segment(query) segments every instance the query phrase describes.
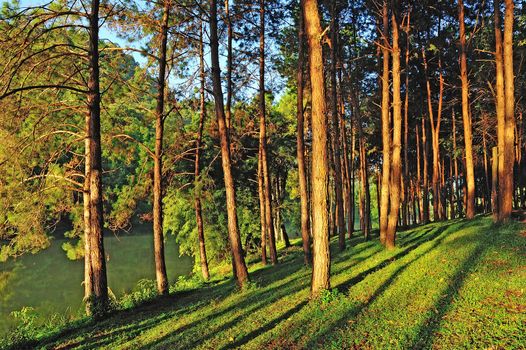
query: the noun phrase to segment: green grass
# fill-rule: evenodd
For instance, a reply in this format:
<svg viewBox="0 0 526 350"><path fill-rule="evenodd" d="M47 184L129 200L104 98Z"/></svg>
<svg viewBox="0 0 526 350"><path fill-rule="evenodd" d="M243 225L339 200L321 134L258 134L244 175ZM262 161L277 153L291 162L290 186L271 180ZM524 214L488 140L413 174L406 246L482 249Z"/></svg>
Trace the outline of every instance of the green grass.
<svg viewBox="0 0 526 350"><path fill-rule="evenodd" d="M345 252L337 252L337 241L332 241L332 291L325 293L319 300L309 301L310 270L302 265L302 252L298 240L293 248L280 250L280 265L264 267L254 261L251 265L252 284L244 291L236 289L232 280L220 280L198 289L176 293L130 310L119 312L98 323L90 321L81 322L55 334L43 336L36 348L174 349L219 349L234 348L259 349L308 348L345 349L513 349L526 348L526 237L522 225L492 226L490 218L478 218L472 221L453 221L428 225L399 233L397 242L398 249L387 252L375 241L365 242L360 238L354 238Z"/></svg>

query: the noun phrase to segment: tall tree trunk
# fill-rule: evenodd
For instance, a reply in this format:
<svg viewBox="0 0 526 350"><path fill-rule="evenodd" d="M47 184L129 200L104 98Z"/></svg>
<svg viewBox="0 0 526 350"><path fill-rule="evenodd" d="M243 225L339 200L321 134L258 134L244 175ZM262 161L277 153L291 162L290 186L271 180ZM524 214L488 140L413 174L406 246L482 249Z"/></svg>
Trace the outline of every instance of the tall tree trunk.
<svg viewBox="0 0 526 350"><path fill-rule="evenodd" d="M91 252L90 257L93 279L93 294L90 302L89 311L97 317L107 312L108 308L108 294L105 256L103 238L103 211L102 188L102 161L100 115L101 110L100 106L101 102L100 85L99 60L99 0L91 0L91 11L89 17L89 30L90 34L89 49L89 66L88 95L87 101L89 113L90 159L90 228L91 240L90 238Z"/></svg>
<svg viewBox="0 0 526 350"><path fill-rule="evenodd" d="M501 209L501 220L506 221L510 219L513 206L514 182L515 144L515 109L514 86L513 47L514 0L505 0L504 34L503 53L504 72L505 96L505 119L504 142L504 172L503 187L501 190L503 196Z"/></svg>
<svg viewBox="0 0 526 350"><path fill-rule="evenodd" d="M202 143L202 137L205 119L206 117L205 92L205 75L204 56L203 33L203 26L201 22L200 28L199 45L200 73L200 117L196 145L195 163L194 169L195 189L194 187L195 195L194 201L196 217L196 223L198 231L198 235L201 270L204 280L209 280L209 272L205 241L204 228L202 216L201 193L199 184L200 180L200 159Z"/></svg>
<svg viewBox="0 0 526 350"><path fill-rule="evenodd" d="M382 110L381 116L382 126L382 142L383 146L382 173L380 207L380 242L385 245L388 223L390 185L391 163L391 138L389 110L389 51L388 30L389 24L387 0L383 0L383 5L382 16L383 20L382 35L383 48L382 46L383 59L382 88L382 102L381 106Z"/></svg>
<svg viewBox="0 0 526 350"><path fill-rule="evenodd" d="M471 116L469 112L469 84L467 72L466 42L465 35L464 12L463 0L458 0L458 13L460 28L460 65L462 88L462 111L465 147L465 170L467 195L466 202L466 217L469 219L473 218L475 214L475 185L472 142L472 125Z"/></svg>
<svg viewBox="0 0 526 350"><path fill-rule="evenodd" d="M393 127L392 150L392 175L390 183L390 208L388 220L388 226L385 239L385 244L388 249L393 249L395 246L396 231L398 222L400 205L401 163L401 132L402 126L401 103L400 61L399 32L397 10L398 1L393 1L392 17L392 68L393 90Z"/></svg>
<svg viewBox="0 0 526 350"><path fill-rule="evenodd" d="M164 4L160 35L159 66L157 85L158 89L156 103L156 120L155 131L156 135L155 144L154 170L153 189L153 220L154 252L157 287L159 294L164 295L168 294L168 283L164 252L163 221L163 212L162 199L163 195L162 176L163 139L165 94L167 55L167 38L170 4L170 0L165 0Z"/></svg>
<svg viewBox="0 0 526 350"><path fill-rule="evenodd" d="M433 200L433 206L434 220L436 221L441 219L441 212L442 214L440 199L440 161L439 138L442 106L443 88L443 78L441 68L441 64L439 63L440 76L439 80L440 88L438 112L435 120L432 104L432 96L429 78L428 75L428 66L425 52L425 48L422 48L422 56L424 68L424 72L426 81L427 99L428 112L431 129L432 140L433 172L432 178Z"/></svg>
<svg viewBox="0 0 526 350"><path fill-rule="evenodd" d="M347 230L349 237L352 237L354 229L352 219L353 219L354 201L352 194L352 178L350 166L347 135L345 117L345 106L343 100L343 92L340 88L339 100L340 112L340 122L341 136L340 141L343 146L342 171L342 175L344 186L343 192L344 206L347 218ZM340 87L342 83L341 70L341 65L340 63L339 78Z"/></svg>
<svg viewBox="0 0 526 350"><path fill-rule="evenodd" d="M407 17L407 21L405 29L406 37L405 60L405 88L404 111L404 163L403 186L404 190L403 193L402 214L404 227L408 227L408 215L409 179L409 159L408 155L409 147L408 137L409 133L408 117L409 111L409 74L410 66L409 68L410 48L410 17L411 13L409 12Z"/></svg>
<svg viewBox="0 0 526 350"><path fill-rule="evenodd" d="M263 265L267 265L267 232L268 232L266 220L265 205L266 201L265 200L264 184L263 171L262 166L261 147L259 147L258 158L258 170L257 174L258 178L258 188L260 211L260 217L261 239L261 256Z"/></svg>
<svg viewBox="0 0 526 350"><path fill-rule="evenodd" d="M486 125L485 116L483 116L483 123L484 125L482 133L483 139L483 155L484 167L485 181L486 187L484 193L484 199L485 203L484 212L487 212L492 209L487 205L491 203L491 195L490 178L488 160L488 156L486 134Z"/></svg>
<svg viewBox="0 0 526 350"><path fill-rule="evenodd" d="M416 124L415 129L416 139L417 161L417 173L416 190L416 194L418 202L419 222L422 223L424 222L423 213L423 201L421 187L422 182L421 177L421 155L420 136L418 124Z"/></svg>
<svg viewBox="0 0 526 350"><path fill-rule="evenodd" d="M497 192L498 196L498 221L502 221L502 213L501 209L503 204L504 192L503 193L505 172L504 164L505 154L505 129L506 125L505 112L504 72L503 61L503 50L501 26L500 1L498 0L494 0L494 25L496 48L495 54L496 70L495 99L497 119L497 133L498 155L498 176L497 180L498 186Z"/></svg>
<svg viewBox="0 0 526 350"><path fill-rule="evenodd" d="M461 197L459 179L458 161L457 154L457 150L456 127L456 115L454 109L452 111L452 130L453 144L454 166L454 175L455 193L456 205L455 203L456 211L456 216L461 217L463 211L461 201L460 199Z"/></svg>
<svg viewBox="0 0 526 350"><path fill-rule="evenodd" d="M225 185L228 222L228 231L229 241L233 259L234 274L238 285L242 288L249 279L248 271L245 262L241 242L238 224L236 208L236 198L234 181L231 168L230 147L228 132L226 125L220 74L218 38L217 27L217 0L210 0L210 40L212 69L213 91L215 102L215 109L220 138L221 147L222 165Z"/></svg>
<svg viewBox="0 0 526 350"><path fill-rule="evenodd" d="M224 4L225 8L225 14L227 29L227 56L226 87L227 91L225 111L227 132L232 128L231 117L232 89L233 91L232 84L233 58L233 29L231 17L230 13L230 9L229 0L225 0Z"/></svg>
<svg viewBox="0 0 526 350"><path fill-rule="evenodd" d="M492 211L493 222L499 222L498 197L498 147L493 147L492 150L492 187L491 191Z"/></svg>
<svg viewBox="0 0 526 350"><path fill-rule="evenodd" d="M86 304L86 312L89 316L91 314L90 303L93 293L93 278L91 260L91 232L90 209L90 168L91 164L90 155L90 115L88 112L85 119L85 130L86 134L85 141L85 168L83 194L84 243L84 287L85 289L84 300Z"/></svg>
<svg viewBox="0 0 526 350"><path fill-rule="evenodd" d="M333 133L331 137L334 163L334 180L336 224L339 240L339 250L345 250L345 227L343 201L341 164L340 153L340 136L337 91L337 77L336 73L337 67L337 58L338 36L339 27L338 22L336 1L333 1L331 5L331 70L330 74L331 78L331 97L332 107L331 111L332 129Z"/></svg>
<svg viewBox="0 0 526 350"><path fill-rule="evenodd" d="M270 258L272 264L277 264L278 262L275 239L275 232L273 224L273 217L271 199L271 187L267 156L266 114L265 91L265 13L265 0L260 0L260 36L259 79L259 103L260 125L260 131L259 146L261 149L261 163L264 183L265 201L265 212L267 231L268 229Z"/></svg>
<svg viewBox="0 0 526 350"><path fill-rule="evenodd" d="M424 117L422 117L422 156L423 160L422 179L422 209L423 213L422 218L422 223L425 224L429 223L429 193L428 170L428 148L427 135L426 122Z"/></svg>
<svg viewBox="0 0 526 350"><path fill-rule="evenodd" d="M310 265L312 262L310 243L310 221L308 199L307 177L305 163L304 125L304 112L303 101L304 79L303 66L304 68L304 38L305 38L302 0L300 0L298 39L298 56L297 79L298 92L297 93L297 157L300 195L301 221L301 231L305 265Z"/></svg>
<svg viewBox="0 0 526 350"><path fill-rule="evenodd" d="M312 96L312 180L311 184L312 196L313 263L311 286L311 295L315 297L323 290L330 289L330 258L327 201L328 185L327 180L328 176L327 171L329 167L327 148L327 122L325 116L326 111L323 66L323 59L321 41L322 32L317 0L304 0L303 5L305 24L309 47L309 61Z"/></svg>

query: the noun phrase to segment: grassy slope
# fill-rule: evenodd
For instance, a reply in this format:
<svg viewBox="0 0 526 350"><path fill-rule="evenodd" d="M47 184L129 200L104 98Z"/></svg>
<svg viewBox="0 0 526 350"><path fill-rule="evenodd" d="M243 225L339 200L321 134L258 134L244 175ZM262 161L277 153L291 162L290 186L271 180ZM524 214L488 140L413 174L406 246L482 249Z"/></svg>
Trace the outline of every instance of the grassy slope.
<svg viewBox="0 0 526 350"><path fill-rule="evenodd" d="M337 290L323 296L322 300L309 302L310 271L302 265L302 253L299 245L281 252L280 263L277 267L252 265L251 274L253 286L243 291L236 290L230 280L222 281L194 291L170 296L133 310L119 313L106 320L74 329L41 346L45 348L94 348L105 347L113 349L219 349L240 347L250 349L314 348L405 349L432 348L442 349L475 348L509 349L526 347L526 237L520 233L524 228L517 224L495 229L488 218L479 218L473 221L457 221L428 225L399 234L398 247L394 252L385 252L377 242L365 242L360 238L352 239L352 247L340 254L333 243L332 284Z"/></svg>

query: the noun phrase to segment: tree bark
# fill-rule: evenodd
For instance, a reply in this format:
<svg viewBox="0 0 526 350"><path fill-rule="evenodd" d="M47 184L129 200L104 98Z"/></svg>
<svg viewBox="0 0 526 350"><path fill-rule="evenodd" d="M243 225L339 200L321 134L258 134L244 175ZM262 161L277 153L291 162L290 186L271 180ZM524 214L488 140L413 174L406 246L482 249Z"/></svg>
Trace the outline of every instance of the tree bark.
<svg viewBox="0 0 526 350"><path fill-rule="evenodd" d="M232 85L233 57L233 29L231 17L230 12L229 0L225 0L224 4L225 8L225 14L227 29L227 58L226 87L227 91L225 111L227 132L229 132L232 127L231 118Z"/></svg>
<svg viewBox="0 0 526 350"><path fill-rule="evenodd" d="M266 201L265 200L264 183L261 156L261 146L258 153L258 174L257 172L258 180L258 188L260 211L260 217L261 239L261 254L262 264L265 265L267 264L267 233L268 231L266 222L265 205Z"/></svg>
<svg viewBox="0 0 526 350"><path fill-rule="evenodd" d="M313 262L313 267L311 283L311 296L318 297L322 290L330 289L330 258L327 203L328 175L327 171L329 167L327 148L327 122L325 116L326 111L323 66L323 59L321 41L322 32L317 0L304 0L303 5L305 25L308 39L310 76L312 93L312 164L311 183L312 197Z"/></svg>
<svg viewBox="0 0 526 350"><path fill-rule="evenodd" d="M433 205L434 221L441 220L441 212L442 214L440 199L440 194L441 190L440 185L440 161L439 138L442 106L443 90L443 78L441 68L441 64L439 63L440 76L439 81L440 88L438 112L435 120L432 104L432 96L429 78L428 75L428 66L425 52L425 48L422 48L422 56L424 68L424 72L426 81L427 101L429 119L431 127L432 142L433 170L432 180L433 198Z"/></svg>
<svg viewBox="0 0 526 350"><path fill-rule="evenodd" d="M401 103L400 62L399 31L397 13L397 2L393 0L392 19L392 69L393 91L393 127L392 150L392 174L390 186L390 208L388 220L388 226L385 239L385 244L387 249L393 249L395 246L396 231L399 217L400 201L401 167L401 132L402 126Z"/></svg>
<svg viewBox="0 0 526 350"><path fill-rule="evenodd" d="M499 222L498 197L498 147L493 147L492 150L492 187L491 192L492 212L493 222Z"/></svg>
<svg viewBox="0 0 526 350"><path fill-rule="evenodd" d="M298 53L297 84L298 88L297 97L297 156L299 183L301 216L301 232L303 245L304 259L305 265L311 265L312 261L311 251L310 226L310 220L308 199L307 177L305 163L304 125L304 112L303 101L304 79L303 67L304 65L304 38L305 38L302 0L300 1L298 40Z"/></svg>
<svg viewBox="0 0 526 350"><path fill-rule="evenodd" d="M335 225L337 228L339 240L339 250L345 250L345 227L343 203L342 178L340 152L340 140L339 117L337 93L337 74L336 76L337 63L338 30L339 30L336 1L333 1L331 5L331 69L330 73L331 79L331 113L332 129L333 133L331 137L334 163L334 180L335 202L335 208L336 220Z"/></svg>
<svg viewBox="0 0 526 350"><path fill-rule="evenodd" d="M409 222L408 218L409 212L408 208L409 186L409 159L408 155L409 147L409 142L408 138L409 132L408 118L409 110L409 74L410 66L409 68L410 48L410 18L411 12L408 12L407 21L405 29L406 37L405 60L405 88L404 111L404 164L403 185L404 185L402 209L403 226L407 227Z"/></svg>
<svg viewBox="0 0 526 350"><path fill-rule="evenodd" d="M266 114L265 91L265 13L265 0L260 0L260 34L259 81L259 101L260 129L259 146L261 149L261 163L264 183L265 201L265 212L266 224L268 232L270 260L272 264L277 264L278 262L275 239L275 232L273 224L273 217L271 201L271 187L267 156Z"/></svg>
<svg viewBox="0 0 526 350"><path fill-rule="evenodd" d="M421 155L420 136L418 124L416 124L415 129L416 139L417 161L417 173L416 190L416 194L418 202L419 222L422 223L424 222L423 212L423 200L421 186L422 182L421 177Z"/></svg>
<svg viewBox="0 0 526 350"><path fill-rule="evenodd" d="M90 153L90 115L88 112L85 119L85 130L86 134L85 141L85 168L83 194L83 208L84 230L84 287L85 289L84 300L86 304L86 311L87 315L91 315L90 304L93 293L93 278L91 262L91 232L90 209L90 168L91 164Z"/></svg>
<svg viewBox="0 0 526 350"><path fill-rule="evenodd" d="M425 119L426 118L422 117L422 156L423 160L422 179L422 209L423 213L422 218L422 223L425 224L429 223L429 193L428 170L428 151L427 132Z"/></svg>
<svg viewBox="0 0 526 350"><path fill-rule="evenodd" d="M391 163L391 136L389 110L389 51L388 30L389 24L387 0L384 0L382 14L383 21L382 34L382 39L383 45L382 49L383 57L382 90L382 102L381 106L382 110L381 116L382 126L382 140L383 148L381 193L380 202L380 242L385 245L388 223L390 185Z"/></svg>
<svg viewBox="0 0 526 350"><path fill-rule="evenodd" d="M91 252L90 256L93 278L93 294L90 303L90 313L97 317L104 314L108 311L108 293L103 236L103 210L102 187L102 157L101 142L100 119L101 105L100 83L99 60L99 9L100 5L99 0L91 0L91 11L89 17L89 31L90 35L89 50L89 66L88 95L87 101L89 113L90 159L90 237Z"/></svg>
<svg viewBox="0 0 526 350"><path fill-rule="evenodd" d="M163 222L163 211L162 200L163 196L162 173L164 118L164 114L167 56L167 41L168 25L170 6L170 0L165 0L164 4L160 35L160 44L158 61L159 67L157 82L158 91L156 101L155 149L154 166L153 191L153 220L154 252L157 288L159 294L164 295L169 294L164 251Z"/></svg>
<svg viewBox="0 0 526 350"><path fill-rule="evenodd" d="M505 166L505 130L506 126L505 109L504 73L503 48L501 27L500 0L494 0L494 25L496 49L495 54L496 72L495 99L497 119L497 133L498 155L498 187L497 191L498 197L498 221L503 221L502 210L504 195L503 188L504 190Z"/></svg>
<svg viewBox="0 0 526 350"><path fill-rule="evenodd" d="M475 216L475 185L472 143L472 125L471 116L469 112L469 85L467 69L466 44L465 34L464 13L464 6L462 0L458 0L458 13L460 28L460 64L462 88L462 109L464 136L465 148L465 170L467 195L466 202L466 218L471 219Z"/></svg>
<svg viewBox="0 0 526 350"><path fill-rule="evenodd" d="M209 271L206 250L204 228L202 216L201 193L199 184L200 178L200 159L202 144L202 137L205 119L206 117L205 92L205 75L204 56L203 33L203 27L201 23L200 30L199 52L200 66L200 117L196 145L195 164L194 169L195 189L194 187L195 194L194 205L195 203L196 223L198 231L198 236L200 256L200 262L202 275L204 280L209 280Z"/></svg>
<svg viewBox="0 0 526 350"><path fill-rule="evenodd" d="M210 40L212 69L213 91L215 102L215 109L220 138L222 165L225 185L228 222L228 232L229 240L233 261L234 272L237 284L242 287L248 282L249 278L241 244L236 208L236 198L234 182L232 171L230 153L230 145L228 131L225 120L225 113L223 103L223 96L221 84L219 58L219 49L217 27L217 0L210 0Z"/></svg>
<svg viewBox="0 0 526 350"><path fill-rule="evenodd" d="M503 53L504 72L505 96L505 105L504 156L504 172L503 187L501 190L503 196L501 209L501 221L507 221L510 219L513 207L514 185L515 142L515 108L514 85L513 40L514 0L505 0L504 34Z"/></svg>

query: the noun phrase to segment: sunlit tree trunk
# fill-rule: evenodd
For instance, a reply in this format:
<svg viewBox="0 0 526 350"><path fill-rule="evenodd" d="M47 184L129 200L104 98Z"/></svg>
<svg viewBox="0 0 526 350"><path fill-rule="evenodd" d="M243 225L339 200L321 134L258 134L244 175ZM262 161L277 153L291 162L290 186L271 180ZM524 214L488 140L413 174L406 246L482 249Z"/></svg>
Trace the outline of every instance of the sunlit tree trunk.
<svg viewBox="0 0 526 350"><path fill-rule="evenodd" d="M410 66L409 68L410 48L410 17L411 13L409 11L405 29L406 37L405 60L405 88L404 111L404 163L403 186L402 217L404 227L408 226L409 221L408 218L409 212L408 208L409 186L409 159L408 155L409 147L409 141L408 137L409 133L408 117L409 113L409 74Z"/></svg>
<svg viewBox="0 0 526 350"><path fill-rule="evenodd" d="M426 118L422 117L422 156L423 160L422 177L422 208L423 214L422 219L422 223L426 224L429 223L429 193L428 170L428 151L427 132L425 119Z"/></svg>
<svg viewBox="0 0 526 350"><path fill-rule="evenodd" d="M505 95L505 119L504 142L504 173L503 186L501 190L503 196L502 200L501 211L501 220L506 221L510 219L513 207L514 185L515 142L515 108L514 85L513 38L514 4L514 0L505 0L504 34L503 53L504 73Z"/></svg>
<svg viewBox="0 0 526 350"><path fill-rule="evenodd" d="M202 137L205 119L206 117L205 92L205 76L204 55L203 32L203 28L201 23L199 40L200 79L200 117L196 145L194 168L194 177L195 185L194 202L196 217L196 223L198 231L198 236L201 270L204 280L209 280L209 272L205 241L204 228L202 216L201 191L199 183L200 181L200 159L202 144Z"/></svg>
<svg viewBox="0 0 526 350"><path fill-rule="evenodd" d="M261 257L263 265L267 265L267 234L268 230L267 229L265 209L265 201L264 182L261 157L261 146L258 153L258 171L257 175L258 177L258 193L259 197L260 217L261 241Z"/></svg>
<svg viewBox="0 0 526 350"><path fill-rule="evenodd" d="M503 194L505 171L504 164L505 154L505 129L506 125L505 112L504 72L503 61L503 50L501 26L500 1L498 0L494 0L494 25L496 49L495 53L496 73L495 98L497 121L497 134L498 156L498 175L497 182L498 186L497 190L498 198L498 221L502 221L502 213L501 209L503 204Z"/></svg>
<svg viewBox="0 0 526 350"><path fill-rule="evenodd" d="M219 53L219 49L217 27L217 0L210 0L210 38L213 91L215 102L215 109L220 138L222 165L225 185L228 222L228 233L230 246L232 254L234 272L236 280L239 286L244 286L249 279L248 272L245 262L242 249L237 217L236 206L236 199L234 183L232 172L230 153L230 144L225 119L225 113L223 103L223 97L220 74Z"/></svg>
<svg viewBox="0 0 526 350"><path fill-rule="evenodd" d="M336 1L333 1L331 5L331 69L330 73L331 79L331 107L332 135L331 137L334 163L334 180L335 202L335 212L336 216L335 225L337 228L339 240L339 250L345 250L345 228L342 185L342 178L340 152L340 131L337 92L337 60L338 32L339 28L337 14Z"/></svg>
<svg viewBox="0 0 526 350"><path fill-rule="evenodd" d="M155 149L154 164L153 195L153 224L154 246L154 253L157 285L158 293L162 295L168 294L168 283L165 260L164 251L163 222L163 212L162 199L163 195L162 176L164 114L167 54L167 40L170 0L165 0L164 4L160 35L159 62L159 68L157 82L158 91L156 101Z"/></svg>
<svg viewBox="0 0 526 350"><path fill-rule="evenodd" d="M427 101L429 119L431 127L432 142L433 170L432 180L433 198L433 206L434 220L436 221L441 219L442 210L441 209L440 194L441 190L440 185L440 159L439 140L443 92L443 77L441 69L441 65L439 62L439 83L440 87L438 112L435 120L432 104L432 96L429 78L428 75L428 66L425 52L425 48L422 48L422 56L426 81Z"/></svg>
<svg viewBox="0 0 526 350"><path fill-rule="evenodd" d="M474 217L475 213L475 185L472 143L472 125L471 116L469 112L469 85L467 69L466 44L465 34L464 13L464 6L462 0L458 0L458 13L460 28L460 65L462 88L462 110L464 137L465 149L465 174L467 194L466 203L466 218L470 219Z"/></svg>
<svg viewBox="0 0 526 350"><path fill-rule="evenodd" d="M89 113L90 159L90 232L91 236L90 243L91 254L90 258L93 278L93 294L89 302L88 311L98 316L107 312L108 306L108 294L105 256L103 238L103 210L102 187L102 162L100 109L101 101L99 63L99 0L92 0L89 18L89 27L90 37L88 54L89 60L88 96L87 101Z"/></svg>
<svg viewBox="0 0 526 350"><path fill-rule="evenodd" d="M423 202L421 186L422 182L421 175L421 155L420 136L418 124L415 126L417 159L417 172L416 189L416 193L418 204L419 219L419 223L424 223L423 210Z"/></svg>
<svg viewBox="0 0 526 350"><path fill-rule="evenodd" d="M401 161L401 132L402 126L401 103L400 59L399 36L399 27L397 15L397 2L393 0L392 19L392 68L393 90L393 127L392 150L392 175L390 183L390 207L388 221L388 226L385 239L385 244L388 249L393 249L395 245L396 230L398 224L400 204L401 170L402 170Z"/></svg>
<svg viewBox="0 0 526 350"><path fill-rule="evenodd" d="M383 70L381 82L382 84L381 122L382 126L382 143L383 147L381 192L380 203L380 240L382 244L385 244L388 222L390 186L391 162L391 138L389 108L389 47L388 32L389 24L387 0L383 0L382 16L383 20L382 35Z"/></svg>
<svg viewBox="0 0 526 350"><path fill-rule="evenodd" d="M297 79L298 92L297 93L297 132L296 136L297 146L297 157L300 195L301 225L301 231L305 264L309 266L312 262L310 243L310 220L308 199L307 177L305 163L304 125L304 107L303 103L304 79L303 66L304 68L304 38L305 38L302 0L300 0L298 39L298 56Z"/></svg>
<svg viewBox="0 0 526 350"><path fill-rule="evenodd" d="M322 290L330 289L330 261L327 198L328 185L327 181L329 164L327 150L327 122L325 116L326 111L323 66L323 59L321 41L322 32L317 0L304 0L303 5L304 18L309 47L309 61L312 96L312 180L311 184L313 247L313 267L311 285L311 296L318 296Z"/></svg>
<svg viewBox="0 0 526 350"><path fill-rule="evenodd" d="M493 147L492 150L492 187L491 191L492 211L493 222L499 222L498 199L498 147Z"/></svg>

